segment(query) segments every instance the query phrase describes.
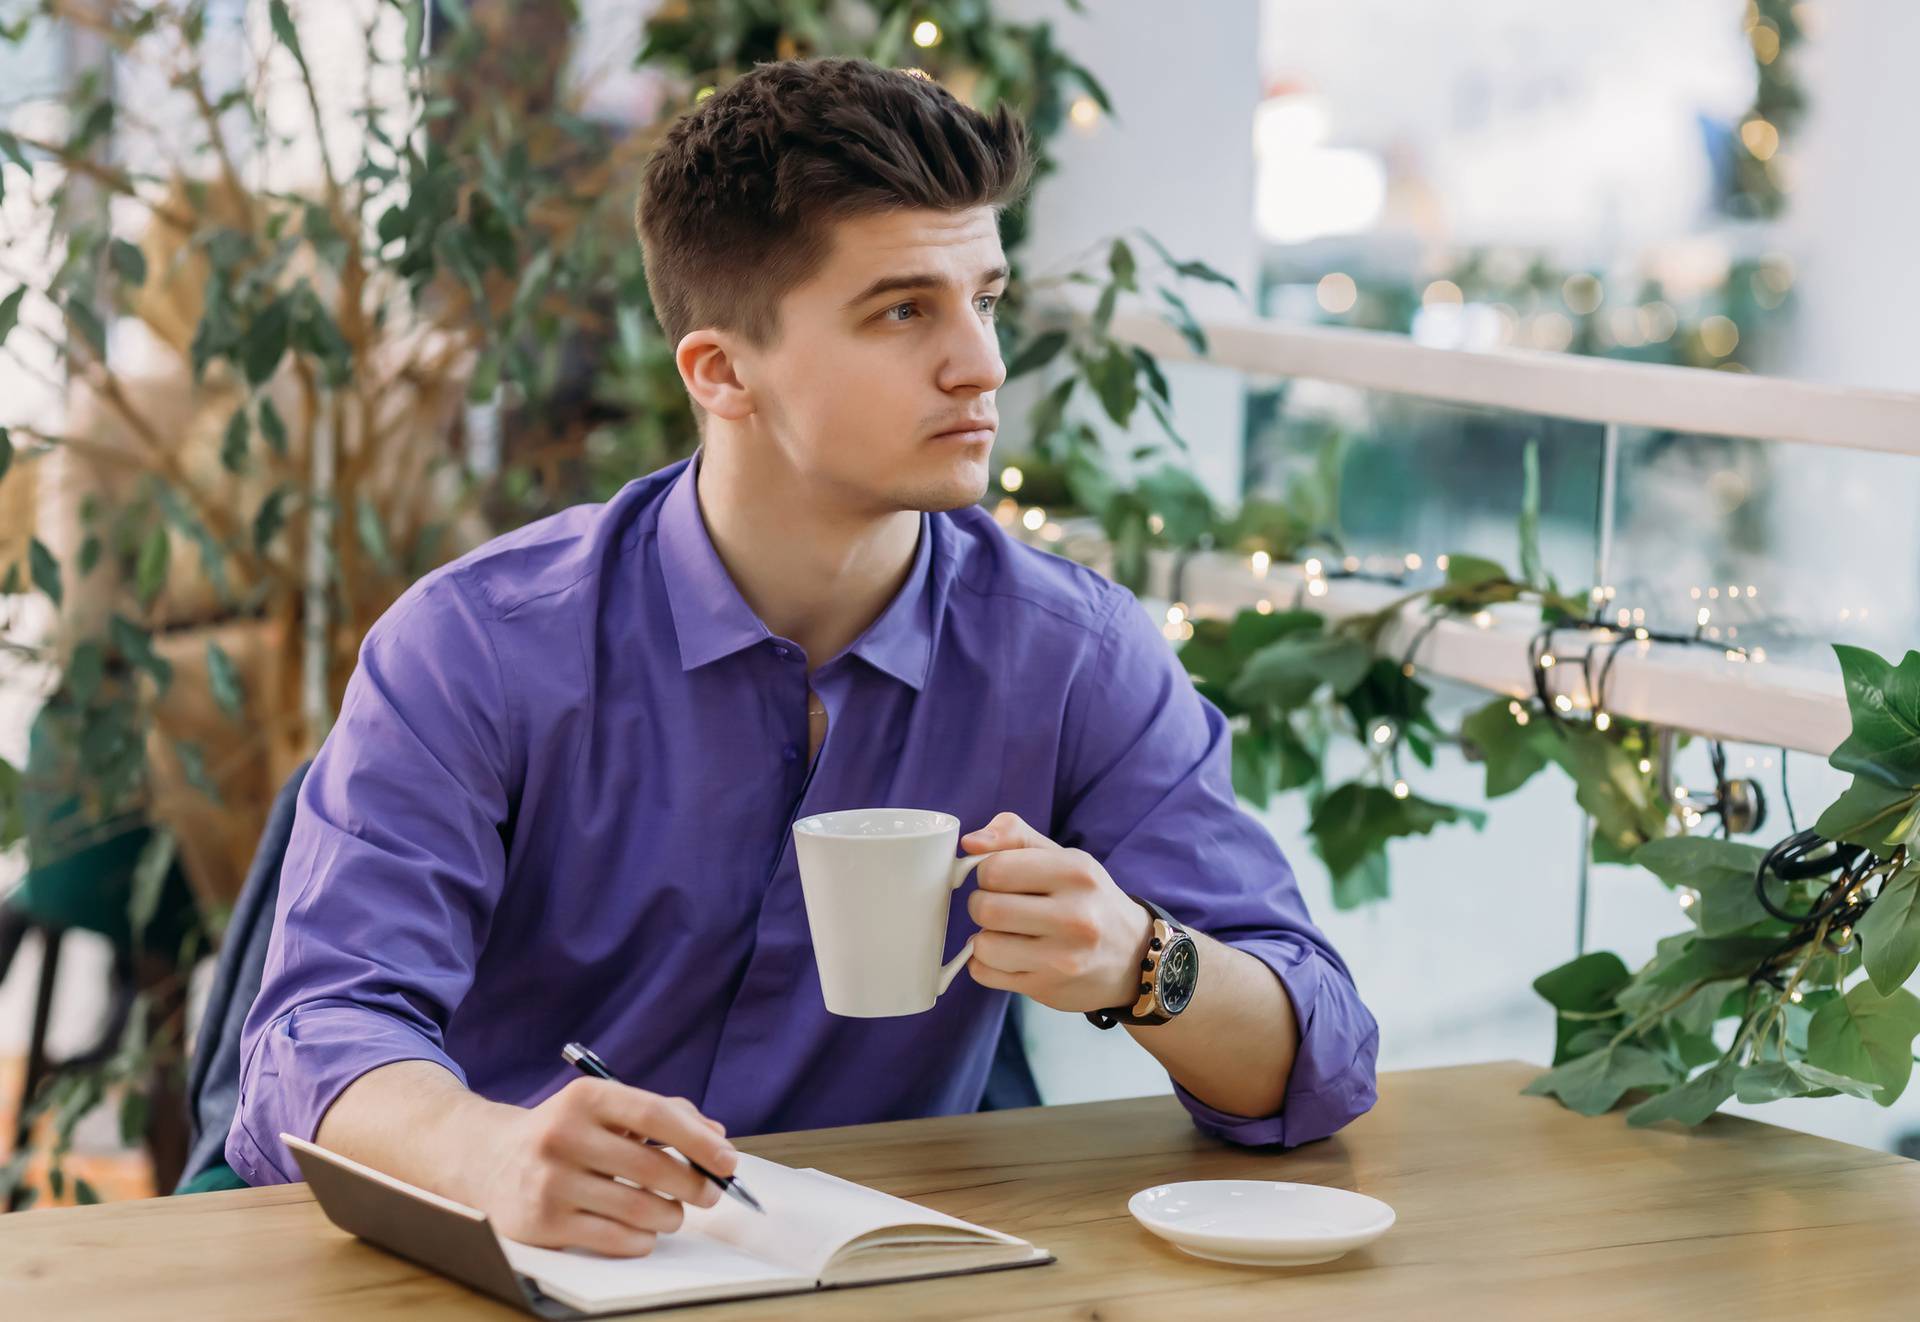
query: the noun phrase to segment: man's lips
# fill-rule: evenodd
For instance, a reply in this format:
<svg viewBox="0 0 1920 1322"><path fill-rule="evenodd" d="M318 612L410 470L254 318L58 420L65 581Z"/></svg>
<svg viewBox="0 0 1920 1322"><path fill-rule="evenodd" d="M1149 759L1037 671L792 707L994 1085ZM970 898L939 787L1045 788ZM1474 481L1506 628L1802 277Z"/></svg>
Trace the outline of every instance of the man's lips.
<svg viewBox="0 0 1920 1322"><path fill-rule="evenodd" d="M995 436L997 429L997 423L993 422L965 423L955 428L933 434L932 439L966 442L991 441Z"/></svg>

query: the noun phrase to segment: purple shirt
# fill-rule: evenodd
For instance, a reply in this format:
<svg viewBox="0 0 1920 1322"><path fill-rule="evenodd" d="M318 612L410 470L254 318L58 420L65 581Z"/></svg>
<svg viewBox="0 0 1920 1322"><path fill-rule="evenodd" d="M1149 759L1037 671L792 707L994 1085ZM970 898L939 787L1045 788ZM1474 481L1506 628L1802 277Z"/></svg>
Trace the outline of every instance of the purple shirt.
<svg viewBox="0 0 1920 1322"><path fill-rule="evenodd" d="M823 1006L789 832L797 816L874 805L950 811L969 832L1005 809L1102 861L1122 889L1156 900L1179 920L1264 961L1296 1006L1302 1039L1280 1113L1232 1117L1179 1092L1201 1129L1242 1144L1299 1143L1330 1134L1373 1104L1377 1030L1339 957L1311 923L1289 867L1268 831L1237 806L1229 779L1230 734L1131 594L1088 569L1015 542L980 508L924 516L914 566L896 598L857 641L813 675L830 730L809 777L806 656L763 626L733 585L704 528L689 461L631 483L605 505L577 507L498 539L417 582L367 634L337 722L301 789L261 991L245 1024L240 1100L226 1148L232 1166L253 1184L299 1179L279 1132L311 1137L327 1107L357 1077L388 1062L432 1060L488 1099L532 1106L575 1078L559 1047L580 1038L635 1086L690 1098L734 1135L968 1112L980 1102L1009 998L962 975L928 1014L873 1020L833 1017ZM963 900L953 903L944 953L951 958L973 929Z"/></svg>

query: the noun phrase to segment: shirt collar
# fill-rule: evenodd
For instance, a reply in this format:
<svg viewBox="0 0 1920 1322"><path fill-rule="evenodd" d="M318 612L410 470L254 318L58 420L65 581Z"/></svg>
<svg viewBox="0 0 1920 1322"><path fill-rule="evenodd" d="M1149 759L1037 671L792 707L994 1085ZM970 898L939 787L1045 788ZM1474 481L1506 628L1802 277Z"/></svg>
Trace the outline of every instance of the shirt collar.
<svg viewBox="0 0 1920 1322"><path fill-rule="evenodd" d="M773 637L740 594L713 545L699 508L696 484L699 459L697 452L669 487L658 518L656 544L684 671L693 670ZM933 642L934 544L940 535L940 522L923 513L913 565L900 591L848 651L918 691L925 686L930 667Z"/></svg>

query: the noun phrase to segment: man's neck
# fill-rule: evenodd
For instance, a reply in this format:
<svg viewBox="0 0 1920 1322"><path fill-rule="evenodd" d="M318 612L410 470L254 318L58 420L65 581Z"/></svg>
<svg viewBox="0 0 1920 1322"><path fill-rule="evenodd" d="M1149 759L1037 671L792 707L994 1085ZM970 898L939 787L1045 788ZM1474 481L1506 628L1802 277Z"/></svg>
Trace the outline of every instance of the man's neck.
<svg viewBox="0 0 1920 1322"><path fill-rule="evenodd" d="M813 669L836 656L863 633L898 593L915 559L922 518L917 511L861 514L836 506L829 495L808 489L799 474L746 460L737 444L702 450L696 486L701 514L719 557L743 599L772 632L801 646Z"/></svg>

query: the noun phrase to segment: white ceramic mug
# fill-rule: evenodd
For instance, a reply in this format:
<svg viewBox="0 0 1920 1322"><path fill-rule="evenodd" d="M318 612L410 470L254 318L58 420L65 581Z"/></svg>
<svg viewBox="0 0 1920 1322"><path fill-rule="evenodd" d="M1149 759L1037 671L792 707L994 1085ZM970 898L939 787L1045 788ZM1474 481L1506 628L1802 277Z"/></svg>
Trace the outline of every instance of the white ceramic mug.
<svg viewBox="0 0 1920 1322"><path fill-rule="evenodd" d="M955 858L960 823L953 815L929 810L877 808L835 812L802 818L793 828L800 875L825 1006L833 1014L865 1018L907 1015L928 1011L972 956L972 939L945 965L940 962L953 892L987 855Z"/></svg>

